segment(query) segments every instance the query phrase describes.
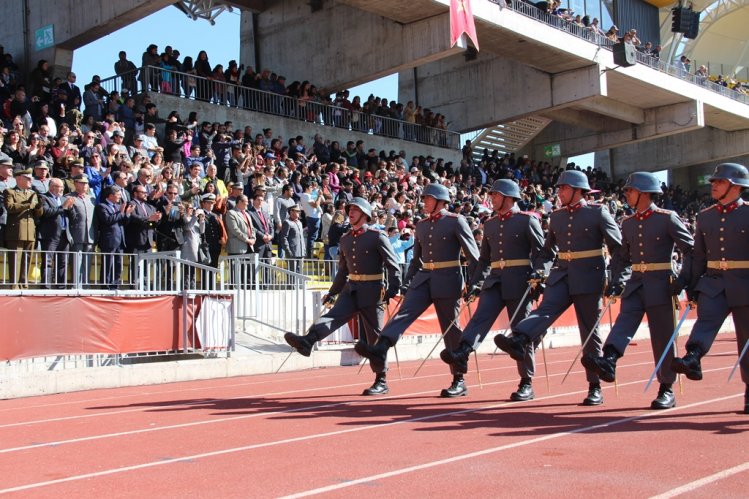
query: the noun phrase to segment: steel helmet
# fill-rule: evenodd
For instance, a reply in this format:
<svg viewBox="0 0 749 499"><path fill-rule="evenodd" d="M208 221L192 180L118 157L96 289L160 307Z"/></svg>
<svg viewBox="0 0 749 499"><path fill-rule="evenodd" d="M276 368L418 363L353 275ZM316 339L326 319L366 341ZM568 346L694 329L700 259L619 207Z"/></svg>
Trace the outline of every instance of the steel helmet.
<svg viewBox="0 0 749 499"><path fill-rule="evenodd" d="M517 199L522 199L519 186L515 181L508 179L499 179L494 182L490 192L498 192L504 196L511 197Z"/></svg>
<svg viewBox="0 0 749 499"><path fill-rule="evenodd" d="M713 174L709 177L709 181L721 179L727 180L732 184L744 187L749 187L749 173L746 167L737 163L724 163L716 166Z"/></svg>
<svg viewBox="0 0 749 499"><path fill-rule="evenodd" d="M556 183L556 186L567 185L575 189L581 189L587 191L591 190L587 177L583 172L576 170L565 170L560 175Z"/></svg>
<svg viewBox="0 0 749 499"><path fill-rule="evenodd" d="M431 183L427 185L422 194L422 197L426 196L430 196L434 198L439 201L443 201L450 202L450 195L448 189L444 186L440 184L436 183Z"/></svg>
<svg viewBox="0 0 749 499"><path fill-rule="evenodd" d="M348 211L351 206L355 206L359 208L368 218L370 221L372 218L372 209L370 204L364 199L360 197L354 197L351 201L347 203L346 207L346 211L348 214Z"/></svg>
<svg viewBox="0 0 749 499"><path fill-rule="evenodd" d="M631 188L638 191L644 193L662 194L661 184L658 178L652 172L634 172L629 175L623 189Z"/></svg>

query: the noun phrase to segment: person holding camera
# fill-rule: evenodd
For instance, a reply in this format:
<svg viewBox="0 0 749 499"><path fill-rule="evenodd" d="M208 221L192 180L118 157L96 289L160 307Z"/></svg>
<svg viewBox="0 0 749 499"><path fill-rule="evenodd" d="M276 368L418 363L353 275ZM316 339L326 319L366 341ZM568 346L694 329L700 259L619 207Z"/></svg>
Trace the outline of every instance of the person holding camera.
<svg viewBox="0 0 749 499"><path fill-rule="evenodd" d="M320 229L322 212L321 205L323 199L316 182L306 179L302 181L303 192L300 197L300 203L303 210L304 210L307 230L307 237L306 252L307 258L313 258L313 244L316 240Z"/></svg>

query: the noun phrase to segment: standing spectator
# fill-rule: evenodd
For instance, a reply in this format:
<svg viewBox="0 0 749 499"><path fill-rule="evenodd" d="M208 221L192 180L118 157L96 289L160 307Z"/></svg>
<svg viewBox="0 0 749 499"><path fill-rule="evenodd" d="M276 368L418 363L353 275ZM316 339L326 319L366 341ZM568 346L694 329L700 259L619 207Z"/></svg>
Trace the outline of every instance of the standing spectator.
<svg viewBox="0 0 749 499"><path fill-rule="evenodd" d="M66 213L73 205L76 199L68 197L63 200L63 181L58 178L51 178L49 185L49 192L41 196L43 211L38 224L38 228L41 250L45 252L44 261L41 270L42 284L44 288L51 289L53 283L59 287L64 287L66 279L66 256L63 252L69 251L69 244L67 233L67 217ZM47 252L54 252L48 255Z"/></svg>
<svg viewBox="0 0 749 499"><path fill-rule="evenodd" d="M321 196L316 182L304 179L302 183L303 192L300 197L301 206L304 211L307 230L307 237L306 254L308 258L313 258L313 244L317 238L320 228L320 220L322 213L321 207L322 196Z"/></svg>
<svg viewBox="0 0 749 499"><path fill-rule="evenodd" d="M184 229L183 227L184 241L181 247L181 258L187 261L197 263L199 260L199 248L202 236L205 230L205 213L203 209L199 208L195 209L192 205L188 204L185 208L183 215ZM194 267L186 266L185 279L184 285L189 289L195 289L195 271Z"/></svg>
<svg viewBox="0 0 749 499"><path fill-rule="evenodd" d="M279 239L279 245L283 250L284 257L291 260L289 270L295 272L299 272L299 263L294 259L305 259L306 253L302 223L299 219L301 209L299 205L293 205L288 209L289 217L283 221Z"/></svg>
<svg viewBox="0 0 749 499"><path fill-rule="evenodd" d="M85 114L92 117L97 122L102 120L102 114L104 106L104 102L99 92L100 90L100 84L96 82L92 82L88 89L83 94L83 102L85 106Z"/></svg>
<svg viewBox="0 0 749 499"><path fill-rule="evenodd" d="M31 189L32 176L30 170L19 170L14 173L16 186L5 191L4 200L4 207L7 212L6 239L6 247L11 251L9 261L9 268L12 273L13 289L28 288L27 278L28 272L28 261L30 253L34 248L36 236L36 225L35 218L41 216L43 207L37 193Z"/></svg>
<svg viewBox="0 0 749 499"><path fill-rule="evenodd" d="M83 174L73 178L74 182L75 192L67 196L75 200L68 212L68 234L72 244L71 251L83 253L83 257L75 278L82 284L86 284L88 280L88 273L90 257L96 237L96 226L94 222L94 206L89 191L89 185L87 176Z"/></svg>
<svg viewBox="0 0 749 499"><path fill-rule="evenodd" d="M222 246L226 241L225 229L221 220L213 211L216 201L216 196L212 192L202 195L201 206L205 213L205 227L203 235L203 239L207 245L211 261L210 265L215 268L218 268L218 261Z"/></svg>
<svg viewBox="0 0 749 499"><path fill-rule="evenodd" d="M195 74L199 77L197 84L196 99L205 101L209 99L210 95L210 88L211 84L210 79L212 75L212 70L206 51L202 50L199 53L194 65Z"/></svg>
<svg viewBox="0 0 749 499"><path fill-rule="evenodd" d="M229 210L226 215L226 228L228 236L227 251L228 255L241 255L250 252L255 243L255 236L247 210L249 200L244 194L240 194L237 198L236 204L234 208Z"/></svg>
<svg viewBox="0 0 749 499"><path fill-rule="evenodd" d="M76 74L69 71L66 77L66 82L61 83L58 88L60 90L64 90L66 97L64 103L67 109L80 109L80 104L82 100L82 96L80 88L75 84L76 78Z"/></svg>
<svg viewBox="0 0 749 499"><path fill-rule="evenodd" d="M166 189L165 197L161 199L157 205L157 209L161 212L162 216L155 229L156 231L157 251L174 251L180 248L184 241L182 215L184 211L184 206L180 201L178 196L179 192L178 186L174 184L169 184Z"/></svg>
<svg viewBox="0 0 749 499"><path fill-rule="evenodd" d="M144 185L134 184L132 191L132 195L133 199L130 203L133 207L129 222L125 228L125 244L126 252L130 254L137 253L146 253L151 251L154 241L154 228L157 222L161 219L162 213L156 210L152 205L147 202L147 191Z"/></svg>
<svg viewBox="0 0 749 499"><path fill-rule="evenodd" d="M254 252L258 254L260 259L269 259L273 257L272 246L272 241L275 233L273 224L270 215L263 206L264 196L264 191L257 189L253 195L252 205L249 209L249 213L255 236Z"/></svg>
<svg viewBox="0 0 749 499"><path fill-rule="evenodd" d="M157 44L150 44L142 56L141 82L143 92L147 92L150 90L157 92L159 91L159 72L158 68L160 61ZM135 89L130 89L131 92L135 92Z"/></svg>
<svg viewBox="0 0 749 499"><path fill-rule="evenodd" d="M103 253L101 273L101 284L112 290L118 289L121 283L122 263L122 255L125 245L124 225L129 221L130 214L134 211L134 206L120 203L121 199L121 190L119 186L110 186L103 190L104 200L95 207L95 216L98 226L99 236L98 241L99 250Z"/></svg>
<svg viewBox="0 0 749 499"><path fill-rule="evenodd" d="M137 72L137 68L135 64L127 59L127 55L125 51L119 51L118 60L114 65L114 70L116 75L120 76L121 80L121 88L133 91L137 90L136 80Z"/></svg>
<svg viewBox="0 0 749 499"><path fill-rule="evenodd" d="M30 93L33 101L35 97L37 101L43 102L47 102L51 99L52 79L49 69L49 62L43 59L37 62L37 66L31 73ZM18 97L18 91L15 96Z"/></svg>
<svg viewBox="0 0 749 499"><path fill-rule="evenodd" d="M6 241L5 235L7 222L7 211L4 206L4 198L7 190L16 186L15 180L12 176L13 160L6 155L0 154L0 248L6 247L5 243Z"/></svg>

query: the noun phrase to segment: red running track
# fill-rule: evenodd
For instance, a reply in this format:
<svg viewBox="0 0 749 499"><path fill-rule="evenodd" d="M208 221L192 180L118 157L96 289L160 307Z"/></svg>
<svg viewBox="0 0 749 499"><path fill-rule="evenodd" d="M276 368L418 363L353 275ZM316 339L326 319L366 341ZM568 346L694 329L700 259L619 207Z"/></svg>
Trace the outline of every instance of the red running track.
<svg viewBox="0 0 749 499"><path fill-rule="evenodd" d="M684 381L684 394L677 394L677 408L663 412L648 409L658 384L646 394L642 390L654 366L648 342L633 344L619 363L619 397L613 385L605 385L605 405L591 408L579 405L588 389L579 363L563 386L560 380L578 350L566 347L547 351L551 390L547 391L541 365L535 382L536 400L523 403L506 402L518 382L514 363L506 356L481 356L483 390L474 373L469 374L470 396L454 400L438 398L439 390L450 383L447 367L438 360L428 362L417 378L410 378L419 363L403 363L403 380L391 369L390 395L373 399L358 395L371 381L371 373L356 375L357 366L237 378L75 393L0 402L0 494L21 497L186 497L264 497L321 495L337 497L515 496L642 497L660 496L746 497L749 478L749 415L742 414L744 386L736 377L729 385L725 382L736 357L735 340L721 337L703 363L706 378L701 382Z"/></svg>

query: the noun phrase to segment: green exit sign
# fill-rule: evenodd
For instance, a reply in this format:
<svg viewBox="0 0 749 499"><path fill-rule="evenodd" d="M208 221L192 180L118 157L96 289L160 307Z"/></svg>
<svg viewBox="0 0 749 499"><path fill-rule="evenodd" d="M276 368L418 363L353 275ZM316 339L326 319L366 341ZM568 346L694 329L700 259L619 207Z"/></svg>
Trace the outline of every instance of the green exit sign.
<svg viewBox="0 0 749 499"><path fill-rule="evenodd" d="M35 50L38 51L54 46L55 43L54 38L54 25L50 24L40 28L35 31Z"/></svg>
<svg viewBox="0 0 749 499"><path fill-rule="evenodd" d="M551 144L553 145L544 146L544 156L547 158L557 157L561 156L561 145L559 144Z"/></svg>
<svg viewBox="0 0 749 499"><path fill-rule="evenodd" d="M709 179L711 175L712 174L704 174L706 175L701 175L697 177L697 184L700 186L710 185Z"/></svg>

